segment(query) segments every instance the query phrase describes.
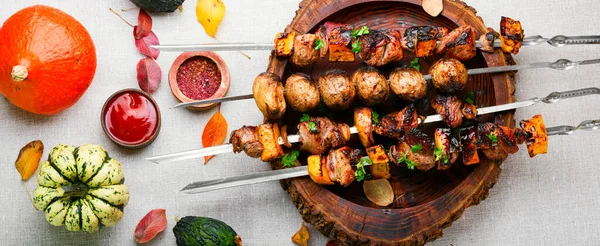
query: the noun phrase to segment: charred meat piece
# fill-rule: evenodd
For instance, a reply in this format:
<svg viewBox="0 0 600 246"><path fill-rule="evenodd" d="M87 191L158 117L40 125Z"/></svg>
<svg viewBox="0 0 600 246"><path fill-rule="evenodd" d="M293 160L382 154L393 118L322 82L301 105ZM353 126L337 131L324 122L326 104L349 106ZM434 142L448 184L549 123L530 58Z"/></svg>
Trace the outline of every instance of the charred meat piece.
<svg viewBox="0 0 600 246"><path fill-rule="evenodd" d="M425 117L419 115L415 109L414 105L410 105L398 112L394 112L386 115L381 119L379 123L375 125L375 132L379 135L384 136L390 138L399 139L407 132L414 128L418 128L422 124Z"/></svg>
<svg viewBox="0 0 600 246"><path fill-rule="evenodd" d="M263 147L263 150L261 154L261 160L266 161L272 161L279 158L283 157L284 153L283 149L278 140L280 135L279 128L276 123L269 123L267 124L262 124L258 126L258 139L260 143Z"/></svg>
<svg viewBox="0 0 600 246"><path fill-rule="evenodd" d="M518 144L522 144L526 142L526 141L532 137L530 133L522 128L516 128L515 131L515 135Z"/></svg>
<svg viewBox="0 0 600 246"><path fill-rule="evenodd" d="M449 96L438 94L432 99L431 103L431 107L439 114L440 114L443 120L446 124L452 128L457 128L461 126L463 119L463 115L461 110L462 106L462 102L458 98L457 96L451 95L447 95Z"/></svg>
<svg viewBox="0 0 600 246"><path fill-rule="evenodd" d="M383 145L378 145L367 148L366 151L372 162L371 168L371 177L373 180L380 179L389 179L391 176L389 164L390 161L387 154L384 149Z"/></svg>
<svg viewBox="0 0 600 246"><path fill-rule="evenodd" d="M266 119L275 120L281 118L284 114L286 110L286 105L283 88L280 77L274 73L260 73L255 79L252 88L256 105L263 114Z"/></svg>
<svg viewBox="0 0 600 246"><path fill-rule="evenodd" d="M383 31L387 41L384 54L379 65L380 66L393 62L402 60L403 56L403 49L401 43L402 35L400 30L394 29L389 30Z"/></svg>
<svg viewBox="0 0 600 246"><path fill-rule="evenodd" d="M453 136L450 128L437 128L434 132L434 140L435 146L434 155L436 162L438 170L448 170L451 166L458 158L460 150L460 144L457 138Z"/></svg>
<svg viewBox="0 0 600 246"><path fill-rule="evenodd" d="M477 130L474 126L466 128L459 130L459 135L462 153L463 159L463 164L468 165L478 164L480 161L478 153L478 147L476 143L478 139L477 136Z"/></svg>
<svg viewBox="0 0 600 246"><path fill-rule="evenodd" d="M485 34L481 35L479 39L480 45L480 50L484 52L493 53L494 51L494 44L495 40L499 38L499 34L496 32L491 28L487 28L487 32Z"/></svg>
<svg viewBox="0 0 600 246"><path fill-rule="evenodd" d="M389 77L391 90L398 96L404 100L412 102L423 98L427 95L427 83L423 76L420 72L413 68L395 68L391 73Z"/></svg>
<svg viewBox="0 0 600 246"><path fill-rule="evenodd" d="M339 111L348 109L354 101L356 93L356 87L352 83L348 75L345 71L337 69L332 69L334 70L329 70L320 76L319 82L319 91L323 101L328 108L333 110L337 110Z"/></svg>
<svg viewBox="0 0 600 246"><path fill-rule="evenodd" d="M533 157L538 154L543 154L547 153L548 145L548 140L547 131L543 120L541 115L535 115L530 119L521 121L520 125L523 130L527 133L527 138L526 143L529 155Z"/></svg>
<svg viewBox="0 0 600 246"><path fill-rule="evenodd" d="M354 28L353 25L344 25L333 28L328 34L329 62L355 62L355 57L352 51L352 33Z"/></svg>
<svg viewBox="0 0 600 246"><path fill-rule="evenodd" d="M436 48L438 39L446 35L448 29L432 26L418 26L414 27L411 27L405 30L404 35L402 39L402 46L406 49L411 51L415 53L415 56L420 58L425 57L432 56Z"/></svg>
<svg viewBox="0 0 600 246"><path fill-rule="evenodd" d="M474 28L468 25L464 25L457 28L452 31L440 39L440 44L437 48L436 53L442 55L447 58L452 58L463 61L473 58L476 54L475 40L476 40Z"/></svg>
<svg viewBox="0 0 600 246"><path fill-rule="evenodd" d="M299 145L300 150L314 154L323 154L327 149L334 148L338 148L345 145L351 136L349 126L341 123L339 124L333 122L327 118L323 117L314 117L309 120L310 121L302 122L298 126L298 131L300 146Z"/></svg>
<svg viewBox="0 0 600 246"><path fill-rule="evenodd" d="M397 163L403 162L411 169L411 165L422 171L426 171L432 169L436 164L433 152L434 150L434 144L431 138L426 134L417 128L413 128L402 137L397 144L390 147L390 154ZM419 151L413 151L415 146L420 146Z"/></svg>
<svg viewBox="0 0 600 246"><path fill-rule="evenodd" d="M355 178L354 174L354 170L352 168L352 164L358 163L359 160L362 154L360 150L354 150L345 146L338 149L333 149L328 152L327 156L321 159L322 163L324 162L328 174L331 181L336 182L343 186L347 186L353 182Z"/></svg>
<svg viewBox="0 0 600 246"><path fill-rule="evenodd" d="M506 128L500 127L494 124L488 122L486 123L482 123L477 126L477 133L478 137L476 144L482 151L487 158L493 160L504 160L510 154L514 153L518 151L518 147L514 133L510 128Z"/></svg>
<svg viewBox="0 0 600 246"><path fill-rule="evenodd" d="M442 92L451 94L463 90L466 86L468 79L468 72L465 66L459 61L455 59L441 58L431 66L429 72L432 76L432 83L435 88Z"/></svg>
<svg viewBox="0 0 600 246"><path fill-rule="evenodd" d="M291 56L294 51L294 45L296 33L294 32L281 32L276 35L274 42L275 46L275 54L278 56L288 57Z"/></svg>
<svg viewBox="0 0 600 246"><path fill-rule="evenodd" d="M476 106L470 103L464 103L462 107L461 112L465 119L470 120L475 120L475 117L476 119L478 113L477 110Z"/></svg>
<svg viewBox="0 0 600 246"><path fill-rule="evenodd" d="M318 88L316 82L308 75L300 73L296 73L287 78L285 85L285 98L288 105L293 109L300 112L306 112L314 110L319 105L320 101L320 96Z"/></svg>
<svg viewBox="0 0 600 246"><path fill-rule="evenodd" d="M357 107L354 111L354 124L358 132L358 136L361 143L366 148L373 146L375 142L373 135L373 128L372 109L365 107Z"/></svg>
<svg viewBox="0 0 600 246"><path fill-rule="evenodd" d="M508 17L502 16L500 24L500 29L501 49L505 52L516 54L518 53L523 41L524 37L524 31L522 28L520 21L514 20Z"/></svg>
<svg viewBox="0 0 600 246"><path fill-rule="evenodd" d="M395 29L389 30L378 30L370 29L369 33L361 36L358 41L361 47L359 55L368 66L381 66L393 62L401 60L403 57L403 51L401 43L401 32Z"/></svg>
<svg viewBox="0 0 600 246"><path fill-rule="evenodd" d="M357 90L357 96L359 100L367 106L371 106L385 102L389 94L389 86L387 80L383 74L373 67L360 67L352 76L352 83L356 86Z"/></svg>
<svg viewBox="0 0 600 246"><path fill-rule="evenodd" d="M319 50L315 50L315 43L317 39L317 36L313 34L306 34L300 35L295 37L294 45L294 50L291 56L290 61L295 65L300 67L304 67L316 63L319 59Z"/></svg>
<svg viewBox="0 0 600 246"><path fill-rule="evenodd" d="M251 157L256 158L260 157L263 151L263 147L258 138L258 127L252 126L244 126L237 130L232 131L230 135L229 143L233 144L233 149L234 153L238 153L244 151L247 155Z"/></svg>

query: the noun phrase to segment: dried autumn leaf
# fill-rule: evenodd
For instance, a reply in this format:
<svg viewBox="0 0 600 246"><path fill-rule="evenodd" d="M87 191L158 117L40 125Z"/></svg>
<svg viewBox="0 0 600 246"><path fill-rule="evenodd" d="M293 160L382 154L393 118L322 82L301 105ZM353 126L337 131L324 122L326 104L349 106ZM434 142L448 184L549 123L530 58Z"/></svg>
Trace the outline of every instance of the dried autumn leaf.
<svg viewBox="0 0 600 246"><path fill-rule="evenodd" d="M327 242L326 246L338 246L338 242L334 240L331 240Z"/></svg>
<svg viewBox="0 0 600 246"><path fill-rule="evenodd" d="M152 19L148 13L142 9L140 9L138 16L138 25L134 27L134 37L136 40L145 37L149 35L152 29Z"/></svg>
<svg viewBox="0 0 600 246"><path fill-rule="evenodd" d="M154 33L155 32L150 31L150 33L146 36L139 39L135 39L135 44L138 50L143 54L147 56L152 58L157 59L160 53L160 51L154 48L150 47L152 45L158 45L160 44L158 38ZM135 34L135 27L134 29L134 36Z"/></svg>
<svg viewBox="0 0 600 246"><path fill-rule="evenodd" d="M227 129L228 127L227 122L223 116L220 111L220 105L216 112L207 123L203 131L202 138L202 144L204 148L219 145L223 143L226 137L227 133ZM206 156L204 164L205 164L214 156Z"/></svg>
<svg viewBox="0 0 600 246"><path fill-rule="evenodd" d="M150 241L159 233L164 230L167 224L166 213L165 209L153 209L144 216L137 225L135 229L134 234L137 243L145 243Z"/></svg>
<svg viewBox="0 0 600 246"><path fill-rule="evenodd" d="M152 93L157 90L161 82L162 74L160 67L153 58L142 58L138 63L136 67L137 74L137 78L140 89L148 93Z"/></svg>
<svg viewBox="0 0 600 246"><path fill-rule="evenodd" d="M302 225L300 229L293 235L292 240L295 244L302 246L306 246L308 245L308 241L310 237L310 235L304 223L302 223Z"/></svg>
<svg viewBox="0 0 600 246"><path fill-rule="evenodd" d="M443 9L443 0L423 0L422 3L423 9L430 15L434 17L438 16L441 12Z"/></svg>
<svg viewBox="0 0 600 246"><path fill-rule="evenodd" d="M34 174L38 167L41 157L43 153L44 147L43 143L39 140L36 140L29 143L20 150L17 160L15 162L15 166L17 170L20 174L23 181L27 180Z"/></svg>
<svg viewBox="0 0 600 246"><path fill-rule="evenodd" d="M221 0L198 0L196 6L196 17L203 27L206 33L210 36L214 38L216 35L217 30L224 16L226 8L224 4Z"/></svg>
<svg viewBox="0 0 600 246"><path fill-rule="evenodd" d="M391 185L387 179L379 179L377 180L365 181L363 184L363 189L366 196L370 201L380 206L387 206L391 204L394 200L394 193Z"/></svg>

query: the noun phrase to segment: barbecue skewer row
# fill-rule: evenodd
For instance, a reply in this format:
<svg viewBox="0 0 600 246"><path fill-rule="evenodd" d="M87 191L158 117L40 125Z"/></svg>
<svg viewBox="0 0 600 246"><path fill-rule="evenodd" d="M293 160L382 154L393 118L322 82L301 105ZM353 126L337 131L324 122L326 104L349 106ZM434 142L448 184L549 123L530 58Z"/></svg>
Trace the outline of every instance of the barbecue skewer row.
<svg viewBox="0 0 600 246"><path fill-rule="evenodd" d="M564 99L593 95L600 95L600 88L592 87L577 90L561 92L554 92L545 97L541 98L536 97L531 99L518 102L475 109L477 115L486 114L508 110L534 105L540 102L549 103L554 103ZM180 152L151 157L146 160L156 163L161 163L185 160L206 156L227 153L231 153L234 147L231 143L218 146ZM369 131L369 127L374 127L368 123L369 119L368 114L356 114L362 116L355 120L358 126L350 127L350 134L356 134L360 131L359 138L364 146L371 146L369 140L372 135L373 128ZM280 131L276 134L274 126L269 127L263 126L265 134L273 131L272 138L276 140L275 135L282 135L278 140L279 145L286 143L295 143L299 141L300 136L296 135L292 135L286 136L286 131ZM447 108L452 109L442 113L446 114L448 125L459 124L455 122L459 115L456 106L455 100L449 100L450 103ZM420 122L421 118L417 116L419 119L416 124L426 124L443 120L442 115L430 115ZM249 129L248 134L244 135L240 139L240 143L254 139L254 130ZM345 127L340 130L336 130L337 136L345 136L346 132ZM398 118L390 118L390 122L402 123L405 120ZM262 156L262 152L257 152L251 151L250 156L258 157ZM328 129L333 129L339 126L332 123ZM278 149L272 153L279 153ZM385 120L382 117L380 124ZM441 109L446 109L445 104ZM454 113L454 117L449 115ZM310 131L310 121L308 127ZM395 131L390 131L391 135ZM269 159L267 154L265 159ZM463 108L460 110L462 115ZM279 130L278 125L275 129ZM466 114L470 114L467 110ZM407 118L415 118L413 116ZM244 150L243 146L240 150ZM403 114L396 114L399 116ZM362 125L367 127L360 127ZM395 128L402 128L400 126ZM405 113L410 111L406 110Z"/></svg>
<svg viewBox="0 0 600 246"><path fill-rule="evenodd" d="M275 45L274 50L277 57L289 57L292 64L301 67L312 65L322 58L328 57L328 62L355 62L355 52L368 66L382 66L389 63L402 60L404 50L412 52L419 58L432 56L435 54L464 61L473 58L476 54L476 47L485 52L494 52L494 47L501 47L504 52L518 54L524 38L524 32L519 21L503 16L500 23L500 34L489 28L487 32L476 38L475 29L468 25L461 26L451 31L444 27L430 26L417 26L406 28L403 34L400 29L392 29L382 30L370 29L366 26L356 29L354 25L328 22L318 28L315 34L297 34L293 32L282 32L277 34L274 40Z"/></svg>
<svg viewBox="0 0 600 246"><path fill-rule="evenodd" d="M448 170L457 160L462 153L462 161L466 166L480 163L479 150L487 158L494 161L504 160L510 154L516 153L519 149L518 145L525 143L527 147L530 157L547 153L548 135L541 115L535 115L533 118L521 121L520 128L511 128L497 125L487 122L459 130L455 135L450 128L439 128L435 129L433 138L416 128L412 129L386 151L384 145L375 145L366 149L367 157L362 159L363 152L359 149L352 149L346 146L336 149L329 150L326 155L312 155L307 158L309 176L315 183L325 185L339 184L346 187L356 180L356 171L351 167L366 159L370 166L370 174L373 179L387 179L391 177L389 163L400 164L405 163L408 169L417 169L421 171L428 171L436 167L440 170Z"/></svg>

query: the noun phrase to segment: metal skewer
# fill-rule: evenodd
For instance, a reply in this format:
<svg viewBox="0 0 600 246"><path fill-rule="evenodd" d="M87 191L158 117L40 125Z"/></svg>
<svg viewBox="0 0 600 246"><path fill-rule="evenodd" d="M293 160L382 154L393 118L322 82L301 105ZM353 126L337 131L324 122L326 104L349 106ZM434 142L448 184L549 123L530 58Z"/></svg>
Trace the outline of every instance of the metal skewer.
<svg viewBox="0 0 600 246"><path fill-rule="evenodd" d="M176 44L156 45L152 45L149 47L156 49L169 52L172 51L176 52L187 51L228 51L251 50L271 50L275 47L273 43L248 43L243 42L239 43L214 43L192 44ZM600 44L600 36L567 36L559 35L552 38L546 38L539 35L525 37L523 40L522 46L532 46L547 43L556 47L561 47L567 45L598 44ZM494 43L494 47L501 47L501 42L498 38ZM481 47L479 40L476 40L476 47L479 48Z"/></svg>
<svg viewBox="0 0 600 246"><path fill-rule="evenodd" d="M541 98L537 97L524 101L487 107L477 109L479 115L480 115L503 111L530 106L540 102L549 103L549 104L557 102L563 99L578 97L597 94L600 95L600 88L593 87L584 89L562 92L554 92L545 97ZM175 153L146 158L146 160L156 163L162 163L185 160L226 153L232 153L233 147L230 143L218 146L198 149ZM441 121L442 117L438 114L427 116L423 123L428 123ZM293 143L299 142L299 135L288 135L288 142ZM351 127L350 130L351 134L357 133L356 127ZM283 140L280 138L278 143L283 144Z"/></svg>
<svg viewBox="0 0 600 246"><path fill-rule="evenodd" d="M305 176L309 175L307 166L299 166L301 167L287 168L278 170L268 171L245 175L197 182L191 183L184 187L181 191L182 192L190 194L199 193L240 186L278 180ZM584 121L577 126L559 126L547 128L547 136L560 135L569 135L578 130L598 130L600 127L600 119ZM371 164L365 163L366 166Z"/></svg>
<svg viewBox="0 0 600 246"><path fill-rule="evenodd" d="M482 68L470 69L467 71L469 75L473 75L489 73L496 73L521 70L541 68L549 68L557 70L569 70L579 65L588 65L600 63L600 59L596 59L577 61L573 61L566 59L560 59L554 62L541 62L528 64L518 65L503 66ZM242 95L195 101L177 104L172 108L177 108L198 105L240 100L253 98L253 94L249 94L245 95ZM424 75L424 80L429 80L433 77L430 75Z"/></svg>

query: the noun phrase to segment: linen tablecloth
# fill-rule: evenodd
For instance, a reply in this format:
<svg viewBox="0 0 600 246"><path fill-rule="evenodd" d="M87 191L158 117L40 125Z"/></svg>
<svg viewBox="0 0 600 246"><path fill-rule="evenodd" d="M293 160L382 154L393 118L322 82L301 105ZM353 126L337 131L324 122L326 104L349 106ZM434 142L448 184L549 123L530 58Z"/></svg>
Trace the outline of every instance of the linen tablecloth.
<svg viewBox="0 0 600 246"><path fill-rule="evenodd" d="M19 9L36 4L44 4L56 7L75 17L87 28L96 44L98 60L98 68L92 85L76 105L61 114L51 117L37 116L18 109L0 96L0 161L2 168L0 177L0 245L135 245L133 231L138 221L152 208L166 208L169 225L148 245L175 245L172 231L176 217L191 215L207 216L225 221L239 233L247 245L292 245L290 238L300 227L302 220L287 193L282 190L277 181L195 195L182 194L177 191L190 182L269 170L269 165L241 154L217 156L206 166L197 160L158 165L144 161L144 157L201 147L201 135L205 124L216 109L200 112L169 108L178 102L170 93L166 74L178 53L162 52L157 60L163 71L162 84L154 96L162 111L162 129L156 141L144 149L133 151L117 147L104 134L99 120L101 108L105 100L117 90L137 87L135 67L141 56L134 46L131 28L108 9L127 9L135 6L128 0L81 1L75 0L3 0L0 15L2 22ZM530 159L525 150L512 155L504 162L498 182L480 205L468 208L459 219L444 231L444 236L430 245L600 245L600 169L599 132L577 132L570 136L550 137L548 154ZM123 165L131 197L122 221L115 226L101 229L98 233L69 232L63 227L54 227L45 222L43 213L34 209L14 167L14 162L21 147L33 139L41 139L46 147L44 159L52 147L59 143L78 145L89 143L100 144ZM468 4L474 7L487 25L497 29L502 15L522 20L526 35L587 35L600 34L600 1L571 0L522 1L514 0L497 1L467 0ZM225 0L227 12L217 34L218 41L268 42L291 21L298 7L298 0ZM544 96L552 92L600 85L600 66L586 66L563 72L548 69L524 71L517 73L517 99ZM547 126L573 125L587 119L600 119L600 95L563 101L553 105L538 105L518 110L514 118L521 120L542 113ZM189 0L183 4L183 13L153 14L155 32L163 44L212 42L195 18L195 1ZM240 95L250 92L253 78L266 69L269 51L248 51L251 60L236 52L220 52L231 71L231 86L228 95ZM600 58L600 46L578 46L554 48L547 44L534 47L526 47L514 58L519 63L551 61L561 58L574 60ZM259 124L263 118L252 100L224 103L220 108L229 124L229 131L245 124ZM310 227L312 245L324 245L329 240ZM137 10L120 13L128 20L135 23L137 19ZM34 178L25 183L31 192L37 186Z"/></svg>

